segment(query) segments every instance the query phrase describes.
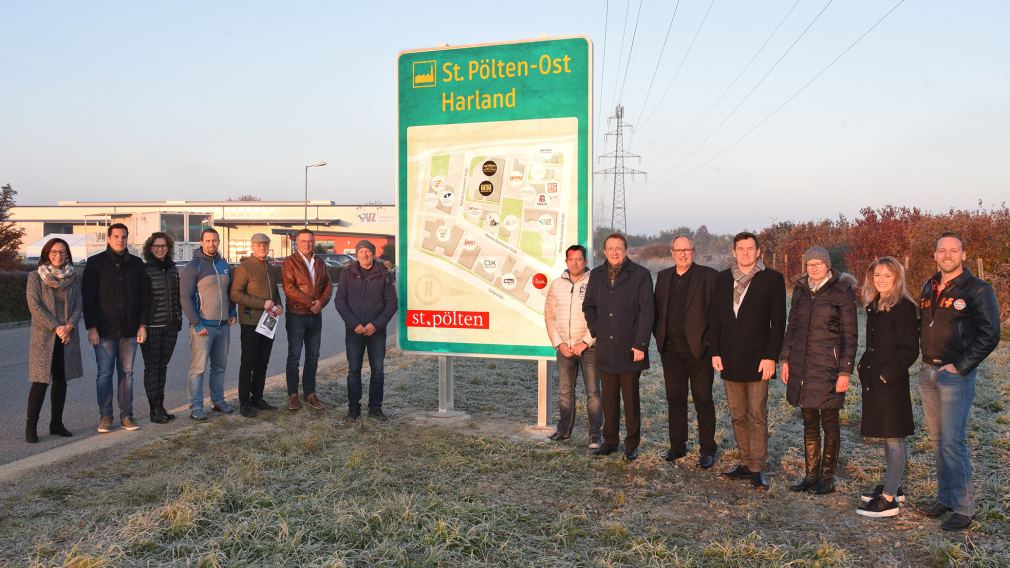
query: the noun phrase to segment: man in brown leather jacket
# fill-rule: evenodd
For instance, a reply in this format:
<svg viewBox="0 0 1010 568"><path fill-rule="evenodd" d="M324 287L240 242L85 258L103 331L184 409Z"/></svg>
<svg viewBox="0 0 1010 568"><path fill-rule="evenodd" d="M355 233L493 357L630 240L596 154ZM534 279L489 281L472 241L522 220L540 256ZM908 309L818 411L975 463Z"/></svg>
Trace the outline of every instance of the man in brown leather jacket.
<svg viewBox="0 0 1010 568"><path fill-rule="evenodd" d="M332 284L325 263L314 255L315 240L313 231L306 228L296 234L296 251L287 257L283 264L282 281L287 303L286 329L288 340L288 352L286 368L287 389L289 398L288 410L297 412L301 407L298 395L298 366L304 344L305 358L302 375L303 394L306 405L315 410L323 410L327 407L321 402L315 392L315 381L321 342L322 322L321 312L331 298Z"/></svg>

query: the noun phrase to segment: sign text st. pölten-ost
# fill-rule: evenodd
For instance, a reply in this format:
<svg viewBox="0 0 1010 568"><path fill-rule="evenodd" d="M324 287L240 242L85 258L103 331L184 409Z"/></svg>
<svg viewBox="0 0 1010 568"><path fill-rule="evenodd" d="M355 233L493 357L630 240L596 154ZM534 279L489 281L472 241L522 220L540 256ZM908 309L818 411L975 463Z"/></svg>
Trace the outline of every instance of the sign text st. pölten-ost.
<svg viewBox="0 0 1010 568"><path fill-rule="evenodd" d="M466 65L466 74L462 73L464 67L455 62L445 62L442 66L442 83L471 81L478 78L482 80L529 77L531 68L543 76L571 73L571 56L552 57L548 54L543 54L533 63L525 60L513 61L506 61L493 58L469 60ZM475 109L480 110L502 108L516 108L516 87L504 92L482 92L478 88L470 95L458 95L453 91L442 93L442 112L461 111Z"/></svg>

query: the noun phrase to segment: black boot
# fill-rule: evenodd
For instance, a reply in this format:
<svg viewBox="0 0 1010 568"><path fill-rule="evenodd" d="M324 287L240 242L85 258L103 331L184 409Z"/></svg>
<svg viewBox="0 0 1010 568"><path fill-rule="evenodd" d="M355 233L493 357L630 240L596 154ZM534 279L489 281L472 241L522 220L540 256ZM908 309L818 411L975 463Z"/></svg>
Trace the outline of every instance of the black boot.
<svg viewBox="0 0 1010 568"><path fill-rule="evenodd" d="M63 413L65 404L67 389L67 385L65 381L57 380L54 378L51 394L51 418L49 428L50 434L65 437L71 437L74 435L63 425Z"/></svg>
<svg viewBox="0 0 1010 568"><path fill-rule="evenodd" d="M821 454L820 441L819 414L818 410L803 409L802 413L804 424L804 441L805 475L803 479L789 488L794 492L808 492L819 480L821 476Z"/></svg>
<svg viewBox="0 0 1010 568"><path fill-rule="evenodd" d="M157 406L161 415L168 421L174 420L176 418L175 415L168 413L164 406L164 398L163 394L158 397Z"/></svg>
<svg viewBox="0 0 1010 568"><path fill-rule="evenodd" d="M795 492L805 492L810 490L819 480L821 476L821 452L819 436L809 439L805 438L804 442L805 458L805 477L800 481L789 488Z"/></svg>
<svg viewBox="0 0 1010 568"><path fill-rule="evenodd" d="M825 410L822 413L822 423L824 430L824 444L822 460L822 473L821 478L811 489L816 495L824 495L834 492L834 482L840 446L840 433L838 419L838 410L831 411Z"/></svg>
<svg viewBox="0 0 1010 568"><path fill-rule="evenodd" d="M158 424L166 424L169 420L165 415L158 404L151 404L150 413L150 422Z"/></svg>
<svg viewBox="0 0 1010 568"><path fill-rule="evenodd" d="M27 443L38 443L37 426L42 404L49 384L33 382L29 394L27 408L27 414L25 438Z"/></svg>

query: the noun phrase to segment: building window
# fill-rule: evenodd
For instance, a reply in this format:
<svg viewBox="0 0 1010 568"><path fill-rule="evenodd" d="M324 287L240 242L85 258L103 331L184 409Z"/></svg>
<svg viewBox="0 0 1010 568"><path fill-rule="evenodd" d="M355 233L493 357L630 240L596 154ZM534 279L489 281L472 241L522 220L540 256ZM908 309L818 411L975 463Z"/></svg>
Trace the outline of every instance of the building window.
<svg viewBox="0 0 1010 568"><path fill-rule="evenodd" d="M73 234L73 229L74 225L71 223L43 223L43 235L58 234Z"/></svg>
<svg viewBox="0 0 1010 568"><path fill-rule="evenodd" d="M180 214L161 214L161 231L167 234L176 242L180 243L185 241L184 228L184 215Z"/></svg>
<svg viewBox="0 0 1010 568"><path fill-rule="evenodd" d="M212 226L210 215L193 214L189 214L189 242L201 242L201 234L204 228Z"/></svg>

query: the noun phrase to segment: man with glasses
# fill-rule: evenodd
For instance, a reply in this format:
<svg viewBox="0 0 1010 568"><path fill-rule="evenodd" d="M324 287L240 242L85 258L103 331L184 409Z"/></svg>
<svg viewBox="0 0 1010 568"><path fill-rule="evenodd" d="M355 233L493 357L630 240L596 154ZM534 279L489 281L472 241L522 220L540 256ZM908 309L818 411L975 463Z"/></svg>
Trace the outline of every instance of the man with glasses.
<svg viewBox="0 0 1010 568"><path fill-rule="evenodd" d="M325 410L325 406L316 394L316 374L321 344L322 322L321 312L330 299L333 286L325 264L320 258L314 256L315 243L314 232L306 228L296 232L296 251L285 259L282 270L282 281L287 304L286 328L288 341L286 372L288 399L288 410L293 412L302 409L298 396L299 374L298 367L304 345L305 359L302 371L302 386L305 404L314 410Z"/></svg>
<svg viewBox="0 0 1010 568"><path fill-rule="evenodd" d="M94 346L97 366L97 394L100 416L98 433L111 432L113 416L113 370L118 372L118 400L122 427L130 432L140 428L133 419L133 365L138 344L146 342L149 303L148 282L143 261L127 251L128 229L123 223L115 223L107 229L107 247L105 251L88 258L82 280L83 314L90 344Z"/></svg>
<svg viewBox="0 0 1010 568"><path fill-rule="evenodd" d="M276 408L263 399L266 374L274 339L256 331L263 312L270 312L275 318L282 314L278 275L268 262L270 238L262 233L255 233L250 240L252 253L235 268L230 293L231 300L239 306L238 314L241 332L241 358L238 383L240 414L248 418L255 417L259 410L272 410Z"/></svg>
<svg viewBox="0 0 1010 568"><path fill-rule="evenodd" d="M665 461L674 462L687 454L688 417L687 398L689 385L697 415L700 450L698 465L705 470L713 466L717 447L714 437L716 420L712 391L714 376L709 345L709 320L717 271L711 268L694 263L694 242L686 236L679 236L671 241L671 251L675 266L658 272L655 293L656 312L654 332L662 361L667 399L670 447L665 456Z"/></svg>

